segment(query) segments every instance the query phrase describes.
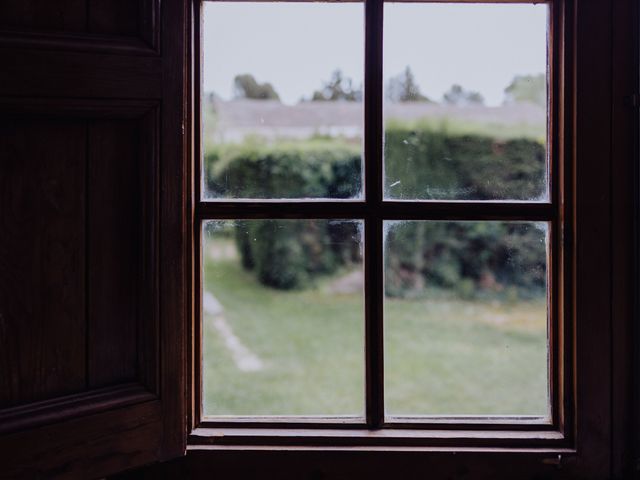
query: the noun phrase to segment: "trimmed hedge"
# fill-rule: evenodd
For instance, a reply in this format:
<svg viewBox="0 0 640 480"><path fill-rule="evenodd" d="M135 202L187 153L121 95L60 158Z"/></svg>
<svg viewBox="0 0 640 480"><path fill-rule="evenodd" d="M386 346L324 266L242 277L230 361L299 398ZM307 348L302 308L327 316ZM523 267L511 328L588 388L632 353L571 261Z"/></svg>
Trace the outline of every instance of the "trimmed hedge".
<svg viewBox="0 0 640 480"><path fill-rule="evenodd" d="M487 292L523 295L545 291L545 231L531 224L496 222L407 222L389 229L385 259L387 294L394 296L420 295L425 286L456 290L461 295L469 297ZM503 198L519 200L542 197L545 192L545 147L535 140L520 138L501 141L480 135L451 134L426 128L420 129L395 126L386 130L385 159L387 191L402 199L422 198L494 200ZM262 145L249 143L210 150L205 157L206 187L216 198L351 198L360 194L362 181L360 148L335 140L314 140L287 144ZM340 266L359 260L358 234L356 224L320 221L253 220L237 223L236 238L244 268L255 271L262 284L282 289L300 288L310 284L316 275L334 272ZM504 284L517 291L505 292Z"/></svg>
<svg viewBox="0 0 640 480"><path fill-rule="evenodd" d="M387 130L385 136L385 189L388 195L401 199L429 199L452 200L462 199L485 200L528 200L542 197L545 193L545 146L533 140L524 138L499 140L479 135L453 135L428 129L415 129L399 126Z"/></svg>
<svg viewBox="0 0 640 480"><path fill-rule="evenodd" d="M362 181L360 148L337 142L323 141L307 141L288 144L266 145L251 142L237 146L232 145L210 150L205 157L206 188L210 196L220 198L348 198L358 195L361 190Z"/></svg>

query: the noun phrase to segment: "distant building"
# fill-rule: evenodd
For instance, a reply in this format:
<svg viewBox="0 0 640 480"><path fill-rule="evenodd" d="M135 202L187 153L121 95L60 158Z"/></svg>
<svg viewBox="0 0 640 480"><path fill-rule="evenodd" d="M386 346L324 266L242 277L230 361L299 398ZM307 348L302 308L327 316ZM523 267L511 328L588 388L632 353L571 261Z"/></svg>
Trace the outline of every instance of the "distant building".
<svg viewBox="0 0 640 480"><path fill-rule="evenodd" d="M363 134L363 124L364 108L362 103L350 102L303 102L293 105L283 104L277 101L261 100L243 100L223 101L216 98L205 106L213 112L213 117L208 116L212 121L207 122L205 135L213 141L223 143L237 143L242 141L248 136L257 136L269 139L286 138L301 139L316 135L351 138L361 138ZM528 125L537 126L544 125L546 121L546 113L544 109L534 104L523 103L491 107L476 105L463 107L428 103L394 103L385 105L385 117L406 120L417 120L423 118L428 118L437 120L454 119L466 122L501 125Z"/></svg>

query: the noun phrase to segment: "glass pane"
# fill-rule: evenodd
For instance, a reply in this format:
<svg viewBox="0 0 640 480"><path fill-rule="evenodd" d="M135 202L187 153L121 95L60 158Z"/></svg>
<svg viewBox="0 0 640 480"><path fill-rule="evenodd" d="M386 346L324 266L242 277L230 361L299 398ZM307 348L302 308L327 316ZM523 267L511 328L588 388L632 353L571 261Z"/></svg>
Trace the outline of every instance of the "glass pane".
<svg viewBox="0 0 640 480"><path fill-rule="evenodd" d="M384 65L385 173L385 198L405 200L517 200L546 201L548 197L546 148L548 108L547 93L547 5L385 3Z"/></svg>
<svg viewBox="0 0 640 480"><path fill-rule="evenodd" d="M549 414L548 385L547 288L547 223L493 222L402 221L385 223L385 378L386 414L393 416L449 415L526 415L545 416Z"/></svg>
<svg viewBox="0 0 640 480"><path fill-rule="evenodd" d="M238 220L205 222L203 234L203 338L204 412L208 415L364 415L364 310L362 253L363 243L362 222L354 220Z"/></svg>
<svg viewBox="0 0 640 480"><path fill-rule="evenodd" d="M363 65L363 3L294 3L204 2L203 61L203 199L286 199L305 198L362 199Z"/></svg>

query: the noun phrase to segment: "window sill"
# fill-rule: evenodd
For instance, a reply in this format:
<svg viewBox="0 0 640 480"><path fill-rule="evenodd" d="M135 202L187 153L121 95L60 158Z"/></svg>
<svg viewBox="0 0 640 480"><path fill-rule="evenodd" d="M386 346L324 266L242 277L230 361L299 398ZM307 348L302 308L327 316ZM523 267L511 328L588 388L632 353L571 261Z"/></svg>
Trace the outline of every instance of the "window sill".
<svg viewBox="0 0 640 480"><path fill-rule="evenodd" d="M437 451L479 451L490 450L551 452L560 454L573 452L571 445L566 436L558 431L541 429L524 431L506 430L478 430L414 429L384 428L378 430L323 428L256 428L203 427L194 429L188 439L189 449L258 449L290 450L295 449L326 450L344 450Z"/></svg>

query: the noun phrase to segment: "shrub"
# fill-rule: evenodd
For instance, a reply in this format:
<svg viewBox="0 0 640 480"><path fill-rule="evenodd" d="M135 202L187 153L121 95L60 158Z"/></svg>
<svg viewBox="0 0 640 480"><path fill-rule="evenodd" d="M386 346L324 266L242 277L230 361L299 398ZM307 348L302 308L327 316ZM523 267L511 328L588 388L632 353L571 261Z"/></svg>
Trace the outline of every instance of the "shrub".
<svg viewBox="0 0 640 480"><path fill-rule="evenodd" d="M241 255L242 264L245 269L254 270L261 283L278 289L295 289L307 286L317 275L332 273L340 266L350 262L348 230L355 227L352 223L341 222L337 226L333 221L321 220L269 220L237 221L236 226L236 242Z"/></svg>
<svg viewBox="0 0 640 480"><path fill-rule="evenodd" d="M237 146L228 146L208 151L205 158L207 189L212 196L222 198L348 198L356 196L361 190L361 153L359 148L335 141L318 140L287 144L269 145L251 142Z"/></svg>
<svg viewBox="0 0 640 480"><path fill-rule="evenodd" d="M459 134L449 134L445 129L417 128L397 125L385 131L385 148L386 190L388 194L401 199L465 199L486 200L503 199L526 200L540 198L545 192L545 146L534 140L523 138L500 140L481 135Z"/></svg>
<svg viewBox="0 0 640 480"><path fill-rule="evenodd" d="M482 222L455 222L435 221L430 222L397 222L389 229L386 239L386 293L391 296L407 297L424 294L424 286L455 290L463 299L478 295L506 295L505 285L516 288L521 296L544 293L546 282L545 260L546 256L545 229L531 223L486 221Z"/></svg>
<svg viewBox="0 0 640 480"><path fill-rule="evenodd" d="M502 292L506 284L519 290L519 295L545 291L545 250L544 231L530 224L498 222L406 222L391 227L386 238L386 294L393 296L423 295L426 286L454 290L463 297ZM538 198L544 194L545 147L537 141L525 138L515 138L499 141L485 135L450 134L443 130L395 125L386 129L385 156L387 191L402 199L429 198L489 200L498 198L523 199ZM308 141L267 145L255 142L209 150L206 156L207 189L216 197L283 198L349 198L359 195L361 187L361 156L359 147L336 140L317 139ZM306 287L317 275L334 272L340 266L359 260L358 232L355 224L324 221L251 220L237 222L236 240L244 268L254 271L263 284L282 289Z"/></svg>

